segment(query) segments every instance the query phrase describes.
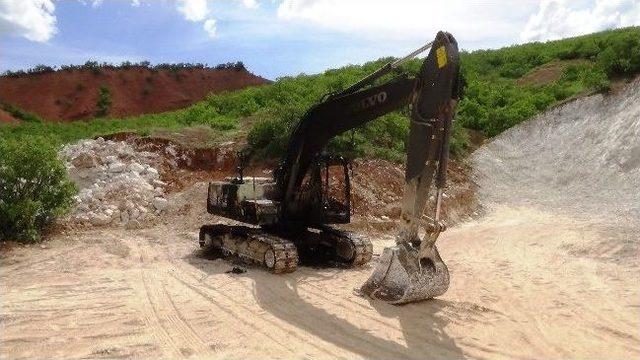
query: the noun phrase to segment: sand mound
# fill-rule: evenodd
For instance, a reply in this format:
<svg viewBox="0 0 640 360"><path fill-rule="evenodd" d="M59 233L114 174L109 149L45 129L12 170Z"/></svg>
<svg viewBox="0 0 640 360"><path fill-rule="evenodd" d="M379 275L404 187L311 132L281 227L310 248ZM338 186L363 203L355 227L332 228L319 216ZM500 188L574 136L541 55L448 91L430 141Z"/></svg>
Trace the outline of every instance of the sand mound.
<svg viewBox="0 0 640 360"><path fill-rule="evenodd" d="M626 221L638 221L640 217L640 99L640 77L619 93L610 96L596 95L577 100L548 112L509 130L494 139L491 143L475 152L473 156L476 180L480 186L479 195L484 202L535 205L568 211L578 215L594 215Z"/></svg>
<svg viewBox="0 0 640 360"><path fill-rule="evenodd" d="M556 108L511 129L496 137L492 142L473 153L474 180L479 184L478 196L483 205L490 208L499 205L530 207L569 216L581 222L596 224L602 235L601 242L570 249L574 253L599 253L606 252L612 257L635 257L638 252L638 239L635 233L640 225L640 110L640 77L615 94L589 96Z"/></svg>

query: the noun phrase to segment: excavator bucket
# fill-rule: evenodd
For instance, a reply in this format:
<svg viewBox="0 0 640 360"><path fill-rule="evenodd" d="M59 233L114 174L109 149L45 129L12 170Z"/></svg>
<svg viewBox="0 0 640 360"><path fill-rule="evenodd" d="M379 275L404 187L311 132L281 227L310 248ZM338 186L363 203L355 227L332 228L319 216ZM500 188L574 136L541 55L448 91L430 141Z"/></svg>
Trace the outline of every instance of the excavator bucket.
<svg viewBox="0 0 640 360"><path fill-rule="evenodd" d="M397 245L384 250L370 278L360 289L361 293L375 299L379 299L395 304L399 304L429 299L444 294L449 287L449 275L447 267L442 260L435 245L436 239L446 226L439 220L443 192L446 182L446 173L453 116L459 95L459 63L457 44L450 34L439 32L420 71L419 78L423 85L413 99L405 176L405 188L397 237L396 241ZM423 217L432 185L438 190L433 217L425 221ZM424 228L426 235L421 241L418 235L420 226Z"/></svg>
<svg viewBox="0 0 640 360"><path fill-rule="evenodd" d="M375 299L382 300L394 304L401 304L429 299L443 294L447 291L449 284L449 273L447 267L440 257L434 244L432 256L420 258L417 250L409 245L402 244L392 247L385 248L372 274L366 283L360 289L361 293Z"/></svg>

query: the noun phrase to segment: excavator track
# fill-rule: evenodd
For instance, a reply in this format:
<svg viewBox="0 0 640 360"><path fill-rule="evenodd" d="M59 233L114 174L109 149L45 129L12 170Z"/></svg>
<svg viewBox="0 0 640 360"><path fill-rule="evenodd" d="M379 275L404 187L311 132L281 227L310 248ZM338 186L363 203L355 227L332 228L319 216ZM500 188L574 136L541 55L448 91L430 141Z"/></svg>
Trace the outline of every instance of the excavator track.
<svg viewBox="0 0 640 360"><path fill-rule="evenodd" d="M352 236L355 234L349 234L350 236L348 240L352 242L355 249L355 255L353 260L351 263L352 266L359 266L363 265L367 263L371 260L373 252L372 244L370 240L366 238L358 236Z"/></svg>
<svg viewBox="0 0 640 360"><path fill-rule="evenodd" d="M297 249L293 242L262 231L258 228L254 228L242 226L233 226L217 224L201 226L199 240L201 248L212 248L220 251L226 257L235 256L247 263L251 263L260 265L277 274L282 273L288 273L296 270L298 262L298 254Z"/></svg>
<svg viewBox="0 0 640 360"><path fill-rule="evenodd" d="M350 267L355 267L363 265L367 263L371 260L373 252L372 242L369 239L350 232L342 231L328 226L323 228L323 235L331 240L334 244L336 251L336 260Z"/></svg>

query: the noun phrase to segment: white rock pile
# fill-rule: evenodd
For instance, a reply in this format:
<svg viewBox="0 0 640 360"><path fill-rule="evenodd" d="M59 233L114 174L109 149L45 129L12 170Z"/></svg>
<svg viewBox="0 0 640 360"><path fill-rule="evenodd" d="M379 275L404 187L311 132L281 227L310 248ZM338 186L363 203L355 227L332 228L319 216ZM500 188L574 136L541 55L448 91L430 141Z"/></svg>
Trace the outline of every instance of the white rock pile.
<svg viewBox="0 0 640 360"><path fill-rule="evenodd" d="M136 228L151 221L165 210L168 204L164 196L166 184L161 180L157 169L163 160L159 155L151 152L139 151L126 142L106 140L99 138L95 140L85 140L63 147L58 154L65 163L70 177L78 186L79 192L76 198L77 203L67 220L80 225L99 226L110 224Z"/></svg>

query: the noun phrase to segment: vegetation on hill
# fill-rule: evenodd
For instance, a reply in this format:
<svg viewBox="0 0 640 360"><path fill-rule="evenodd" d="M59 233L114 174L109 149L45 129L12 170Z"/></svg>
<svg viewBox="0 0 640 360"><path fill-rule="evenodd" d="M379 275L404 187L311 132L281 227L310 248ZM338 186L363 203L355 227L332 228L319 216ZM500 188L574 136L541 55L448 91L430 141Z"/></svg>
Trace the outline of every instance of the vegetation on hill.
<svg viewBox="0 0 640 360"><path fill-rule="evenodd" d="M466 84L465 96L459 105L451 152L462 153L466 145L464 127L480 130L488 136L492 136L575 95L597 91L608 91L610 80L640 73L640 28L633 27L551 42L518 45L496 50L481 50L461 53L463 74ZM248 131L248 143L258 155L269 157L280 155L285 148L289 132L300 117L325 94L342 89L386 63L388 58L359 65L329 70L317 75L302 75L281 78L272 84L208 96L205 100L181 110L120 119L100 118L85 122L63 123L26 123L16 126L0 126L0 135L8 137L45 136L56 142L64 142L120 131L133 131L148 133L155 129L176 129L198 125L207 125L223 134L241 131L241 120L249 118L252 125ZM409 125L406 109L382 117L351 133L339 137L330 144L333 150L348 152L353 156L373 156L396 160L402 159ZM535 78L536 71L554 65L562 70L558 76L542 83L521 81L522 77ZM403 69L415 74L422 60L414 60Z"/></svg>
<svg viewBox="0 0 640 360"><path fill-rule="evenodd" d="M148 61L143 61L136 63L125 61L118 65L105 62L100 63L96 61L90 60L81 65L62 65L58 68L40 64L26 70L22 70L12 71L8 70L2 73L1 76L10 77L20 77L30 75L44 74L59 71L89 70L97 74L101 73L103 69L121 69L140 68L155 71L163 70L176 71L187 69L207 69L212 70L233 69L237 71L247 70L245 66L241 61L225 63L212 66L200 63L174 63L176 64L162 63L153 65Z"/></svg>
<svg viewBox="0 0 640 360"><path fill-rule="evenodd" d="M463 126L482 131L488 136L494 136L512 126L525 120L557 103L580 93L595 91L608 91L611 80L620 77L629 77L640 72L640 28L634 27L545 43L535 43L513 46L497 50L482 50L464 54L462 58L464 75L467 81L466 95L459 105L458 118ZM559 78L544 84L519 84L517 80L543 66L556 62L567 62L577 59L586 60L582 62L574 62L566 67Z"/></svg>
<svg viewBox="0 0 640 360"><path fill-rule="evenodd" d="M37 114L29 112L17 106L0 101L0 108L8 113L16 119L23 121L28 122L42 123L43 120Z"/></svg>
<svg viewBox="0 0 640 360"><path fill-rule="evenodd" d="M96 106L97 109L96 114L99 117L103 117L107 115L112 104L111 93L110 89L106 86L101 86L99 90L99 94Z"/></svg>

